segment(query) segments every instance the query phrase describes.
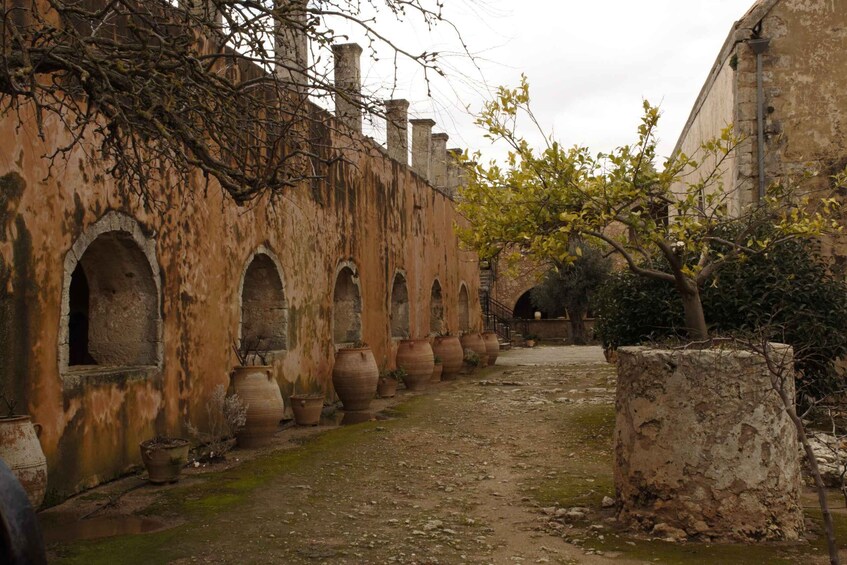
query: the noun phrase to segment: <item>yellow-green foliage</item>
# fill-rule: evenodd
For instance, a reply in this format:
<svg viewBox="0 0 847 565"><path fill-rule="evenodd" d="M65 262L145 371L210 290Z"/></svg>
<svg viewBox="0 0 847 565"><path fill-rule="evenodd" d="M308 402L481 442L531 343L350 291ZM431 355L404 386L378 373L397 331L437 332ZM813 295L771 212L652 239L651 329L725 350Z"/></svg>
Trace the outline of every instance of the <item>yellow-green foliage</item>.
<svg viewBox="0 0 847 565"><path fill-rule="evenodd" d="M536 149L519 132L520 117L540 128L530 106L529 86L524 76L518 89L500 88L476 119L491 140L505 142L510 148L505 165L469 163L470 179L461 193L460 211L471 224L459 232L463 242L486 258L500 254L531 257L539 261L573 262L572 239L593 239L622 257L632 272L673 283L689 304L685 304L688 329L705 331L698 290L730 257L765 252L775 243L789 238L810 237L841 228L833 218L838 206L835 198L799 194L797 182L773 184L761 202L737 212L732 191L720 181L729 157L741 141L729 124L718 137L704 142L696 155L678 154L656 167L656 132L660 110L646 102L635 143L594 155L585 147L565 148L548 135L543 146ZM670 267L666 272L643 264L644 257L661 257ZM760 237L763 225L772 227L773 237ZM835 176L835 185L847 183L847 172ZM689 316L689 309L698 310L700 320Z"/></svg>

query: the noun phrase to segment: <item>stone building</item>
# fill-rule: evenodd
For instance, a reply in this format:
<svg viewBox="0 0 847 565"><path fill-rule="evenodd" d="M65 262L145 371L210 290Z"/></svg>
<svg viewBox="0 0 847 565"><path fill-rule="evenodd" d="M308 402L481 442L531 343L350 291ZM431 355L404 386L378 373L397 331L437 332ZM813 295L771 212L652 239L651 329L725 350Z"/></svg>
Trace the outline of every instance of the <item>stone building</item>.
<svg viewBox="0 0 847 565"><path fill-rule="evenodd" d="M53 168L43 156L68 143L70 135L55 118L48 118L43 139L35 132L33 115L0 117L0 379L22 411L44 426L40 438L48 462L49 488L57 496L64 496L118 476L140 461L138 443L157 434L183 435L187 421L202 422L206 400L215 386L228 383L236 342L264 337L284 399L293 391L319 391L333 399L331 376L336 345L361 339L371 345L378 363L392 364L398 338L426 336L433 331L478 328L480 321L477 256L461 251L452 227L458 219L447 185L448 165L445 134L432 134L432 122L414 122L414 169L408 166L407 101L388 102L388 149L361 135L361 113L339 103L337 119L314 107L329 147L345 156L328 167L323 178L291 190L284 199L239 207L197 172L189 186L165 183L153 189L160 206L151 207L120 190L82 143ZM358 83L360 48L336 48L336 80L347 86Z"/></svg>
<svg viewBox="0 0 847 565"><path fill-rule="evenodd" d="M757 201L771 183L798 179L808 172L815 171L818 176L806 187L811 190L829 185L829 177L847 165L847 7L841 0L759 0L730 30L678 140L675 151L694 156L702 142L720 135L722 129L731 124L743 141L722 167L718 179L729 195L729 209L735 210ZM830 241L826 244L840 266L845 267L845 246L843 241Z"/></svg>

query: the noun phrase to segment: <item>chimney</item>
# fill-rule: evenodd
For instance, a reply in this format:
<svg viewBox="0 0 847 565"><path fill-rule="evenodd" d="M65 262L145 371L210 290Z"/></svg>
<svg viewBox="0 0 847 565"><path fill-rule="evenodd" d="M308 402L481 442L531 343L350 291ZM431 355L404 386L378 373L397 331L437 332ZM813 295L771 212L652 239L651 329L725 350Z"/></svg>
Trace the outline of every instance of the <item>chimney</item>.
<svg viewBox="0 0 847 565"><path fill-rule="evenodd" d="M426 180L431 182L432 140L432 130L436 122L431 119L416 119L409 122L412 124L412 169Z"/></svg>
<svg viewBox="0 0 847 565"><path fill-rule="evenodd" d="M444 191L447 185L447 168L448 164L447 143L449 139L449 135L445 133L436 133L431 136L432 151L431 155L431 183L437 188Z"/></svg>
<svg viewBox="0 0 847 565"><path fill-rule="evenodd" d="M408 116L409 102L402 99L385 101L387 138L387 147L390 158L408 166Z"/></svg>
<svg viewBox="0 0 847 565"><path fill-rule="evenodd" d="M362 53L362 48L356 43L333 45L335 80L335 98L336 114L338 121L358 133L362 133L361 80L360 58Z"/></svg>
<svg viewBox="0 0 847 565"><path fill-rule="evenodd" d="M447 179L445 192L450 198L455 200L458 190L463 183L464 172L458 158L463 154L463 150L459 148L452 148L447 150Z"/></svg>
<svg viewBox="0 0 847 565"><path fill-rule="evenodd" d="M308 38L306 33L307 21L307 0L274 0L279 13L274 24L274 38L275 72L277 79L292 89L304 94L308 85L306 70L308 66Z"/></svg>

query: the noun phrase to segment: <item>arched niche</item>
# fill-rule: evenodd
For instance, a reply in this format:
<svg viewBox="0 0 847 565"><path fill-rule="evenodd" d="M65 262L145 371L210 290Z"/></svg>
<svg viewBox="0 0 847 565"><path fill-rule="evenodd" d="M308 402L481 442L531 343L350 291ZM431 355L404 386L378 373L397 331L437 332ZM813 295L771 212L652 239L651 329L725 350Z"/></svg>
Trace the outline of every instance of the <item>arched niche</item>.
<svg viewBox="0 0 847 565"><path fill-rule="evenodd" d="M261 247L250 258L242 276L240 297L241 301L241 314L240 331L241 347L248 350L253 349L260 351L281 351L287 349L288 311L281 268L277 259L269 250Z"/></svg>
<svg viewBox="0 0 847 565"><path fill-rule="evenodd" d="M362 340L362 324L361 320L362 304L359 282L355 265L348 262L339 266L336 277L333 294L333 340L335 344L348 344Z"/></svg>
<svg viewBox="0 0 847 565"><path fill-rule="evenodd" d="M407 284L405 277L401 272L396 272L391 291L391 312L390 316L391 336L395 338L408 338L410 334L410 323L409 298Z"/></svg>
<svg viewBox="0 0 847 565"><path fill-rule="evenodd" d="M470 331L470 303L468 290L466 285L463 282L460 286L458 301L458 315L459 329L462 331Z"/></svg>
<svg viewBox="0 0 847 565"><path fill-rule="evenodd" d="M442 289L439 280L435 279L431 288L430 307L430 332L436 334L441 333L445 330L444 317L444 307L443 302Z"/></svg>
<svg viewBox="0 0 847 565"><path fill-rule="evenodd" d="M161 291L160 272L155 253L155 243L146 236L133 218L117 212L110 212L86 230L77 240L65 258L59 341L59 368L61 374L131 367L158 366L162 360L160 299Z"/></svg>

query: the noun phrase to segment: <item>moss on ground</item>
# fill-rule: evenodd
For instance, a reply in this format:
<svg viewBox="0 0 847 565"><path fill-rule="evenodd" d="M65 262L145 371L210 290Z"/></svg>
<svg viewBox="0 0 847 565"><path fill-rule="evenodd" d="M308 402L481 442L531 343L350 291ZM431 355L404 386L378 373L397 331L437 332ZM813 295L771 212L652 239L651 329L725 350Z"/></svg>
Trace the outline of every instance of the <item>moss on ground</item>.
<svg viewBox="0 0 847 565"><path fill-rule="evenodd" d="M561 462L561 471L557 477L526 485L525 489L541 506L582 507L598 509L604 496L614 496L614 488L610 446L615 420L614 407L609 405L589 405L576 407L563 417L561 425L562 439L574 451L573 456ZM641 539L626 533L607 531L571 537L581 538L583 547L607 553L619 553L623 557L673 565L712 565L718 563L731 563L735 565L751 565L801 563L811 555L826 555L826 539L821 535L813 544L717 544L695 543L676 544L662 541ZM842 540L841 547L847 547L847 515L834 515L837 539ZM822 532L820 512L815 510L806 514L817 523L817 530Z"/></svg>
<svg viewBox="0 0 847 565"><path fill-rule="evenodd" d="M223 472L193 477L177 488L172 489L164 496L144 510L142 514L152 516L175 516L188 521L184 524L167 530L139 535L126 535L72 543L53 548L56 558L51 562L71 565L111 565L118 563L129 565L165 562L192 555L202 543L201 536L208 536L209 532L197 527L227 510L247 502L251 494L274 478L284 474L301 473L307 475L319 464L320 455L329 450L341 450L345 447L365 440L367 434L378 426L393 425L393 421L383 422L369 422L353 426L336 428L315 436L296 449L281 450L245 463Z"/></svg>

